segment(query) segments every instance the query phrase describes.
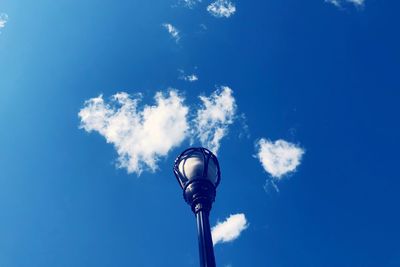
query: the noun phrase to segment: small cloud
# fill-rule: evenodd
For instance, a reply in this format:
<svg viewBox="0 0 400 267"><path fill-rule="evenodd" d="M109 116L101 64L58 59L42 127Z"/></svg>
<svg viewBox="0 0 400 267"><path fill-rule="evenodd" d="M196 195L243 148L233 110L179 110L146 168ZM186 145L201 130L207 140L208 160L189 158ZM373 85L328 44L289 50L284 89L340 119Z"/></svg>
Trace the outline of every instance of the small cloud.
<svg viewBox="0 0 400 267"><path fill-rule="evenodd" d="M5 13L0 13L0 30L5 27L8 21L8 15Z"/></svg>
<svg viewBox="0 0 400 267"><path fill-rule="evenodd" d="M244 229L248 228L248 223L246 219L245 214L240 213L238 214L231 215L223 222L219 222L216 226L212 227L212 236L213 244L215 245L219 243L231 242L238 238Z"/></svg>
<svg viewBox="0 0 400 267"><path fill-rule="evenodd" d="M341 5L340 0L325 0L325 2L332 4L337 7L340 7Z"/></svg>
<svg viewBox="0 0 400 267"><path fill-rule="evenodd" d="M278 180L282 179L285 175L289 173L294 172L299 165L301 161L302 157L305 152L302 148L294 144L287 142L283 140L278 140L274 142L261 138L257 144L258 151L257 156L266 172L270 174L274 179Z"/></svg>
<svg viewBox="0 0 400 267"><path fill-rule="evenodd" d="M161 25L168 31L168 32L174 40L178 43L180 39L180 34L179 30L172 25L173 24L167 23L165 23Z"/></svg>
<svg viewBox="0 0 400 267"><path fill-rule="evenodd" d="M280 193L280 189L279 188L273 179L267 179L263 187L265 192L269 194L271 194L273 192Z"/></svg>
<svg viewBox="0 0 400 267"><path fill-rule="evenodd" d="M215 91L210 97L200 96L202 103L202 107L197 111L197 115L194 121L196 126L195 129L195 134L199 139L202 145L217 154L219 149L221 140L228 132L228 128L234 121L236 110L237 108L235 98L234 99L232 89L226 86L222 86L220 89Z"/></svg>
<svg viewBox="0 0 400 267"><path fill-rule="evenodd" d="M192 9L199 3L201 3L201 0L180 0L179 2L181 5L186 7Z"/></svg>
<svg viewBox="0 0 400 267"><path fill-rule="evenodd" d="M198 76L194 75L196 74L192 74L190 75L185 76L182 78L186 81L193 82L198 80Z"/></svg>
<svg viewBox="0 0 400 267"><path fill-rule="evenodd" d="M244 138L249 139L251 135L250 134L249 125L248 127L246 115L243 113L239 115L238 118L239 121L241 126L241 130L239 134L239 138Z"/></svg>
<svg viewBox="0 0 400 267"><path fill-rule="evenodd" d="M207 11L212 15L215 17L220 18L224 18L222 17L228 18L236 12L236 8L234 4L228 0L216 0L216 1L212 3L207 7Z"/></svg>
<svg viewBox="0 0 400 267"><path fill-rule="evenodd" d="M189 108L183 104L184 99L175 90L171 90L166 96L159 91L155 96L155 105L145 105L142 110L138 111L138 105L141 99L140 96L133 98L128 94L123 92L113 95L109 103L105 102L102 95L85 101L84 107L80 110L79 115L81 122L80 127L88 132L96 132L105 137L106 141L114 145L118 154L118 167L127 169L128 173L135 173L139 175L144 170L149 170L154 172L157 168L157 163L160 157L165 157L171 149L180 145L187 137L189 126L187 118Z"/></svg>
<svg viewBox="0 0 400 267"><path fill-rule="evenodd" d="M195 74L186 75L184 71L180 69L178 70L180 73L179 79L190 82L193 82L198 81L198 76Z"/></svg>
<svg viewBox="0 0 400 267"><path fill-rule="evenodd" d="M347 0L347 2L354 4L356 6L360 7L364 5L365 1L366 0Z"/></svg>
<svg viewBox="0 0 400 267"><path fill-rule="evenodd" d="M357 7L363 7L365 3L365 0L325 0L325 2L332 4L337 7L340 8L345 4L352 4Z"/></svg>
<svg viewBox="0 0 400 267"><path fill-rule="evenodd" d="M202 23L203 24L199 24L199 27L204 31L206 31L208 29L206 25Z"/></svg>

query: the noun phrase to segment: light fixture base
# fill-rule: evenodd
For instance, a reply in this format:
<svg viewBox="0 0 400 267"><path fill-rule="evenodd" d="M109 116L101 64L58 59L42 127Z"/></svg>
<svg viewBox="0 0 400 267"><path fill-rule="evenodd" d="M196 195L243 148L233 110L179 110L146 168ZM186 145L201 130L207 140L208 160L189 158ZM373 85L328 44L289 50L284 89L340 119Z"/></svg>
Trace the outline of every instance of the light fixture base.
<svg viewBox="0 0 400 267"><path fill-rule="evenodd" d="M209 180L203 179L195 179L190 182L185 186L184 191L184 198L186 202L190 205L192 210L195 214L202 210L208 213L211 209L216 196L216 191L215 187Z"/></svg>

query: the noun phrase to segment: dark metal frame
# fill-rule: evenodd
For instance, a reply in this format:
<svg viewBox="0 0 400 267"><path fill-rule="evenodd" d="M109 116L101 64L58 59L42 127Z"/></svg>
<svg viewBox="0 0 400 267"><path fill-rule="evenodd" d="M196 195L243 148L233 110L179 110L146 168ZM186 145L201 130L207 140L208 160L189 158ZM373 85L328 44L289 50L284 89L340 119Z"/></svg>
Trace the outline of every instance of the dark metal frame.
<svg viewBox="0 0 400 267"><path fill-rule="evenodd" d="M186 184L182 183L182 178L186 180L186 175L184 172L184 176L180 173L179 168L179 163L183 160L187 159L188 158L192 155L197 152L201 152L203 156L204 164L203 177L207 175L209 160L211 159L215 162L217 169L217 180L214 186L216 187L219 185L221 177L220 168L218 160L216 156L209 150L205 148L201 147L192 147L194 148L189 148L185 150L179 155L175 161L173 169L175 175L182 189L185 189Z"/></svg>
<svg viewBox="0 0 400 267"><path fill-rule="evenodd" d="M216 187L219 185L221 178L220 168L218 160L214 154L209 150L205 148L200 147L198 148L189 148L182 152L175 161L173 170L178 182L183 190L183 196L186 202L190 205L192 210L196 216L198 235L200 261L201 267L215 267L215 260L209 220L209 214L216 195ZM202 176L193 178L189 181L187 178L185 173L182 174L179 169L180 162L187 159L192 155L199 153L203 154L204 167ZM214 185L209 179L204 179L208 174L208 168L210 160L213 160L217 169L217 179Z"/></svg>

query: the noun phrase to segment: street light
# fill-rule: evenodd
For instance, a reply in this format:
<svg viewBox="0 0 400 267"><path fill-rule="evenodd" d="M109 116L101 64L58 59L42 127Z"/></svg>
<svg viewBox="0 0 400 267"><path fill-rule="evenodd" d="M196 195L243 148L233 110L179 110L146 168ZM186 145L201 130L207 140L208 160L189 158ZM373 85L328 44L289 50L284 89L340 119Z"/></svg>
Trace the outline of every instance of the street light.
<svg viewBox="0 0 400 267"><path fill-rule="evenodd" d="M200 261L202 267L216 267L209 221L209 214L216 195L216 190L221 178L219 164L215 155L207 149L202 148L190 148L186 150L175 160L174 169L174 173L183 191L183 196L185 200L191 207L196 216L197 223Z"/></svg>

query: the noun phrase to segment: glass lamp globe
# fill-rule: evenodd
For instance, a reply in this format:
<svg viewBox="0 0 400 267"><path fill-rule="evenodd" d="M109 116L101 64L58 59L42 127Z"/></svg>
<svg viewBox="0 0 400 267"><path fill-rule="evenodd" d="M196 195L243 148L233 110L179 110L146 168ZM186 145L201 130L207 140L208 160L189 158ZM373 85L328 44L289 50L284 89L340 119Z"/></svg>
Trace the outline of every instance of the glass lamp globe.
<svg viewBox="0 0 400 267"><path fill-rule="evenodd" d="M199 148L190 148L186 150L176 159L174 167L174 172L180 184L183 189L189 184L194 181L203 180L207 180L217 187L220 181L220 170L218 161L216 157L212 152L207 149L201 147Z"/></svg>

